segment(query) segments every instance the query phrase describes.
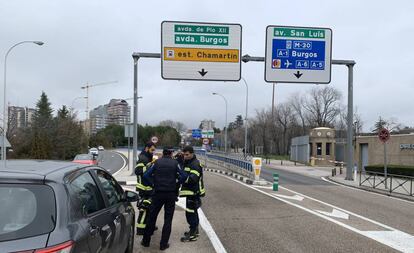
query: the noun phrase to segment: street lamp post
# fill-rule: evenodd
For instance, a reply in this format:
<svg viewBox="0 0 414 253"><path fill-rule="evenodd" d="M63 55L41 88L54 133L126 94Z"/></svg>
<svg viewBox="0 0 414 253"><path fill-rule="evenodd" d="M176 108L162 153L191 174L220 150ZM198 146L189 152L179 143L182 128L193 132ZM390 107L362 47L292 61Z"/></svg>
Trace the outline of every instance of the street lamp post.
<svg viewBox="0 0 414 253"><path fill-rule="evenodd" d="M227 153L227 127L228 129L227 122L227 118L228 106L227 99L222 95L218 93L214 93L216 92L212 93L212 95L217 95L223 98L225 102L225 153Z"/></svg>
<svg viewBox="0 0 414 253"><path fill-rule="evenodd" d="M249 92L248 85L245 79L242 76L241 80L242 79L246 87L246 100L245 107L246 105L245 112L245 130L244 147L244 156L246 159L247 153L247 145L248 127L248 96Z"/></svg>
<svg viewBox="0 0 414 253"><path fill-rule="evenodd" d="M6 82L7 60L8 56L12 49L18 46L19 45L26 43L32 43L36 44L40 46L44 44L44 42L40 41L23 41L18 43L17 43L10 47L6 53L5 57L4 66L4 85L3 106L3 118L4 116L3 123L3 133L2 154L2 158L4 161L4 167L6 167L6 156L7 150L6 146L7 120L7 98L6 94L7 88Z"/></svg>

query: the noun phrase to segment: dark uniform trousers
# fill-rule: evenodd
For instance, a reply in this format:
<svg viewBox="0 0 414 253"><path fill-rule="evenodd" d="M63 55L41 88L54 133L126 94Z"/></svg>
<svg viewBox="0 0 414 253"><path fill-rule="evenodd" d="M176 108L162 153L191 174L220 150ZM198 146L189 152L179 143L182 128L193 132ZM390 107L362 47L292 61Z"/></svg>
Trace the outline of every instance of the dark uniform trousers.
<svg viewBox="0 0 414 253"><path fill-rule="evenodd" d="M149 218L147 226L144 233L143 242L146 243L150 243L150 238L154 231L158 215L162 207L164 206L164 222L161 239L160 245L164 245L164 246L168 243L171 232L172 222L175 209L176 193L174 192L156 192L153 196L153 200L150 209Z"/></svg>
<svg viewBox="0 0 414 253"><path fill-rule="evenodd" d="M199 224L198 208L200 208L201 204L201 200L199 196L188 196L186 199L186 211L185 213L187 222L188 222L190 229L191 232L197 231L196 230Z"/></svg>

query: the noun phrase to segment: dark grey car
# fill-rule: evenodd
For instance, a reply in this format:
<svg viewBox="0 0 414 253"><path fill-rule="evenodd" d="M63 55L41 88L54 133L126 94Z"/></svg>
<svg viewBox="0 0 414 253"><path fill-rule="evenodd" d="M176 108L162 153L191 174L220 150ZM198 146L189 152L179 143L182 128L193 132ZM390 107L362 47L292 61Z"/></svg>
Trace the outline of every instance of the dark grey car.
<svg viewBox="0 0 414 253"><path fill-rule="evenodd" d="M137 201L139 196L135 193L123 190L113 177L103 169L97 166L88 166L66 162L38 161L9 161L6 169L1 163L0 168L0 252L49 253L108 252L131 253L133 249L135 212L130 202Z"/></svg>

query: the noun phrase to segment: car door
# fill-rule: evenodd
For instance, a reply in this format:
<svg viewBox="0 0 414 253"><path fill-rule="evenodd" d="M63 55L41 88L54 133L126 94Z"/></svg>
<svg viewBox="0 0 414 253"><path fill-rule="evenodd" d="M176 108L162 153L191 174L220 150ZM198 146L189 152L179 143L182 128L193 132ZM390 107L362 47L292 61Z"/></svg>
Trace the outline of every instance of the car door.
<svg viewBox="0 0 414 253"><path fill-rule="evenodd" d="M90 172L85 172L77 176L68 183L70 191L71 198L74 198L75 207L81 212L81 220L79 221L87 234L88 240L88 245L91 252L96 253L94 252L105 253L114 252L111 248L113 236L112 219L111 214L108 208L106 208L105 202L97 184Z"/></svg>
<svg viewBox="0 0 414 253"><path fill-rule="evenodd" d="M131 205L124 200L123 196L124 192L122 188L116 181L112 176L105 171L101 170L94 170L94 173L97 178L106 199L113 222L114 239L113 241L114 245L113 246L114 252L124 252L127 246L130 233L135 231L131 231L133 223L133 209Z"/></svg>

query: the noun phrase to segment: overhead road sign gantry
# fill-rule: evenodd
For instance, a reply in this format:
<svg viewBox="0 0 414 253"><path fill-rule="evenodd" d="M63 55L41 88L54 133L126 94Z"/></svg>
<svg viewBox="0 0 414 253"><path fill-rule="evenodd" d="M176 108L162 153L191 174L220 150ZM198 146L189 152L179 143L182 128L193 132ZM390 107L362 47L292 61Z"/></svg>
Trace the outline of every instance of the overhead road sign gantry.
<svg viewBox="0 0 414 253"><path fill-rule="evenodd" d="M265 76L265 82L300 83L330 83L331 79L332 45L332 30L328 28L299 27L277 26L268 26L266 32Z"/></svg>
<svg viewBox="0 0 414 253"><path fill-rule="evenodd" d="M240 24L200 23L173 21L164 21L161 25L161 74L163 79L174 80L196 80L219 81L239 81L241 78L241 44L242 28Z"/></svg>

